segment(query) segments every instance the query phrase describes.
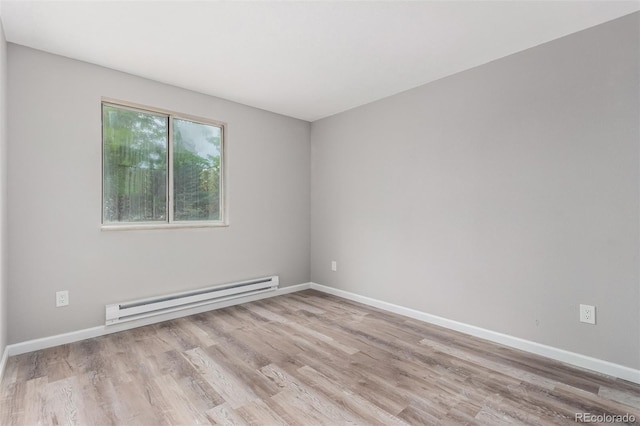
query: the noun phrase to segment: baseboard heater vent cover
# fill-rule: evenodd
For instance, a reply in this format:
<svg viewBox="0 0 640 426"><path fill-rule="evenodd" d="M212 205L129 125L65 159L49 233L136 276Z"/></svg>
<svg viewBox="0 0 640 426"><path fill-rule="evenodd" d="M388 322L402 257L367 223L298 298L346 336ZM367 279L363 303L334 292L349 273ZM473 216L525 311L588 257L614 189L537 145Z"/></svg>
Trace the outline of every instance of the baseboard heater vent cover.
<svg viewBox="0 0 640 426"><path fill-rule="evenodd" d="M223 302L232 299L277 290L279 285L279 276L272 276L233 283L173 294L127 302L106 305L106 325L116 324L185 309Z"/></svg>

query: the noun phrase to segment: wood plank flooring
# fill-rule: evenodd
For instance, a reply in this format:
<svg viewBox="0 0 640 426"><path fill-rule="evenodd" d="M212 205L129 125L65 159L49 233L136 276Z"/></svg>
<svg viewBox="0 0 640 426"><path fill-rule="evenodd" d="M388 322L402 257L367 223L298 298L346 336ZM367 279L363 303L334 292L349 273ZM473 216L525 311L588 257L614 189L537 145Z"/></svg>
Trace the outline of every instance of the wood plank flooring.
<svg viewBox="0 0 640 426"><path fill-rule="evenodd" d="M370 425L477 424L481 425L522 424L538 425L574 423L576 412L597 415L634 415L636 425L640 417L640 385L565 366L561 363L505 347L312 290L213 311L10 358L0 388L0 425L188 425L211 424L240 425Z"/></svg>

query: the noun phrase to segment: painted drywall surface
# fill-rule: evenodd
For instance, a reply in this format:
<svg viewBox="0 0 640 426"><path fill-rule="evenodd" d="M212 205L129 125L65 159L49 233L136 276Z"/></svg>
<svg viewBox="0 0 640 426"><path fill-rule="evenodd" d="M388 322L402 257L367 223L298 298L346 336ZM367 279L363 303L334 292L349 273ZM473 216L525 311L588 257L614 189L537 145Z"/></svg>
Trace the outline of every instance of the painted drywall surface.
<svg viewBox="0 0 640 426"><path fill-rule="evenodd" d="M311 134L312 182L311 281L634 368L640 367L639 244L639 18L637 13L312 124ZM578 322L579 303L597 305L597 326ZM331 272L331 260L338 261L337 272Z"/></svg>
<svg viewBox="0 0 640 426"><path fill-rule="evenodd" d="M236 281L255 277L278 274L282 286L309 282L309 249L310 127L309 123L16 45L8 44L9 105L9 257L10 271L9 342L13 343L104 324L105 304ZM221 121L227 124L227 198L230 227L220 228L127 231L101 231L101 100L103 96ZM70 291L70 306L55 309L54 292L64 289ZM176 67L176 72L189 72L177 61L166 66Z"/></svg>
<svg viewBox="0 0 640 426"><path fill-rule="evenodd" d="M0 358L4 352L7 342L7 284L8 280L7 261L7 227L6 202L7 196L6 185L7 163L7 55L7 46L1 21L0 24Z"/></svg>

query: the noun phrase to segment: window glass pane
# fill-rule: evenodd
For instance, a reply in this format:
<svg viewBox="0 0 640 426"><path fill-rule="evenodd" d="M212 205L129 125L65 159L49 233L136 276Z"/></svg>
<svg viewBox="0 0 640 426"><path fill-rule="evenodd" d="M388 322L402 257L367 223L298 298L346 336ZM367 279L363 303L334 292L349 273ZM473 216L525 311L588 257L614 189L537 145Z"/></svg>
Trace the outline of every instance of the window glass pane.
<svg viewBox="0 0 640 426"><path fill-rule="evenodd" d="M221 151L221 141L222 133L220 127L179 119L173 119L173 182L174 220L179 221L206 220L220 220Z"/></svg>
<svg viewBox="0 0 640 426"><path fill-rule="evenodd" d="M167 221L166 202L167 198L167 159L168 117L137 110L115 107L104 103L103 110L103 223Z"/></svg>

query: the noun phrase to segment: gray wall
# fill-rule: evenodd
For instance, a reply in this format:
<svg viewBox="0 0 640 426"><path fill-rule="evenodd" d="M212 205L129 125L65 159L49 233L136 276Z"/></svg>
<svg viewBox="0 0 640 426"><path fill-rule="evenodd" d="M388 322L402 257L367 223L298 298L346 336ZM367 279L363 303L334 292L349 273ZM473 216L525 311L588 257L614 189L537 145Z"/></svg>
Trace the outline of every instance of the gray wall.
<svg viewBox="0 0 640 426"><path fill-rule="evenodd" d="M0 24L0 358L4 352L7 342L7 335L8 331L7 322L7 308L8 304L7 299L8 276L7 263L7 217L6 213L7 207L7 187L6 183L7 165L7 57L7 46L1 21Z"/></svg>
<svg viewBox="0 0 640 426"><path fill-rule="evenodd" d="M104 324L104 304L274 274L280 274L282 286L309 282L310 176L310 124L305 122L73 60L10 44L8 48L9 114L9 210L9 324L9 342L13 343ZM229 228L126 231L101 231L101 96L113 98L227 122L227 176ZM63 289L70 291L70 306L55 309L55 291Z"/></svg>
<svg viewBox="0 0 640 426"><path fill-rule="evenodd" d="M640 367L639 220L639 17L636 13L312 124L312 228L311 235L312 281L473 325L636 368ZM578 323L578 304L597 305L597 326ZM330 260L338 261L338 272L330 272Z"/></svg>

